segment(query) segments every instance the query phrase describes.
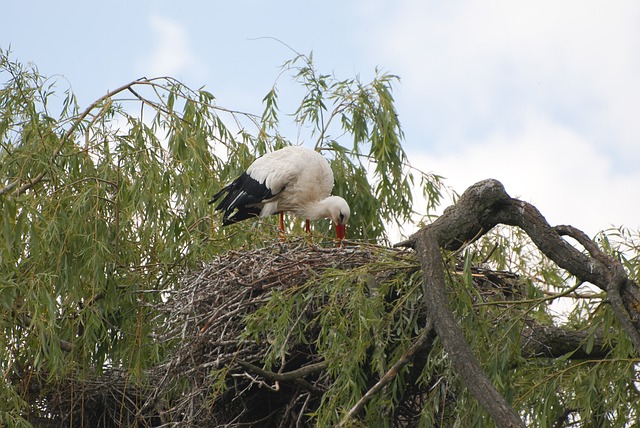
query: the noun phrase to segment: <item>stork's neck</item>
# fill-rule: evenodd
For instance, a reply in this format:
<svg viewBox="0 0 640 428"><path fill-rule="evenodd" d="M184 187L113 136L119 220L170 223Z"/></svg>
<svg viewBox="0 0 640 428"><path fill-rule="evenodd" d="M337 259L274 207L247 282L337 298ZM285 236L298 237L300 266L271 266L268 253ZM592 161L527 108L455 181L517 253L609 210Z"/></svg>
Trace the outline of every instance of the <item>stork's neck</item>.
<svg viewBox="0 0 640 428"><path fill-rule="evenodd" d="M308 220L318 220L331 217L330 206L331 197L330 197L317 201L311 202L301 207L299 211L301 217Z"/></svg>

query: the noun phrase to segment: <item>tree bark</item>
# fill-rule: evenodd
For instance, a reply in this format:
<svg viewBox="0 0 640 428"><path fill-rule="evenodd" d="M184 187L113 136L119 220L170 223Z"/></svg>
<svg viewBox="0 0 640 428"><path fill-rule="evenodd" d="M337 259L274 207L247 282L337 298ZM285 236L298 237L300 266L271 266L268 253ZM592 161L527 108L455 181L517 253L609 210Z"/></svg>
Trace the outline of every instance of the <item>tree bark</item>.
<svg viewBox="0 0 640 428"><path fill-rule="evenodd" d="M525 427L524 423L506 400L498 392L484 373L464 337L449 308L445 285L444 267L441 254L435 234L425 232L420 239L416 241L416 250L420 258L423 274L423 280L424 296L428 313L434 322L434 327L448 354L458 375L472 394L491 416L499 427Z"/></svg>
<svg viewBox="0 0 640 428"><path fill-rule="evenodd" d="M521 350L521 355L525 358L556 358L570 354L570 359L598 359L605 358L611 351L611 346L604 341L603 334L596 333L593 338L593 342L590 348L587 344L590 333L587 331L577 331L567 330L551 325L542 325L531 323L522 331L520 340Z"/></svg>
<svg viewBox="0 0 640 428"><path fill-rule="evenodd" d="M636 351L640 350L640 335L637 328L640 318L640 290L637 284L628 278L620 262L604 253L582 232L570 226L551 227L535 207L527 203L510 197L498 180L489 179L476 183L467 189L456 204L446 209L442 216L413 235L406 241L396 245L411 247L416 250L421 261L425 291L425 302L429 315L433 319L434 327L451 359L455 370L471 393L493 418L498 427L524 426L523 422L490 382L481 369L453 316L447 302L444 285L444 269L440 249L455 250L478 239L498 224L517 226L524 230L541 252L580 280L589 282L606 291L615 314L625 331L633 341ZM584 246L589 254L583 253L567 242L562 236L571 236ZM555 348L561 353L570 352L551 340ZM548 330L546 335L552 339L558 336L558 332ZM531 348L531 356L539 356L540 349ZM548 356L555 356L555 351Z"/></svg>

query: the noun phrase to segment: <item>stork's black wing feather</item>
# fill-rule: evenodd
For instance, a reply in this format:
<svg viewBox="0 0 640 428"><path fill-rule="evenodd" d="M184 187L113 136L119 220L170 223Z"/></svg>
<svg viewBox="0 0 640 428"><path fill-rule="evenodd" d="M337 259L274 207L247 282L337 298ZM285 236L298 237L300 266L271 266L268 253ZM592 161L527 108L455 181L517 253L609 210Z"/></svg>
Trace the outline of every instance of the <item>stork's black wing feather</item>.
<svg viewBox="0 0 640 428"><path fill-rule="evenodd" d="M250 207L246 206L244 207L240 207L230 215L225 212L222 225L225 226L232 224L251 218L258 217L261 212L261 207Z"/></svg>
<svg viewBox="0 0 640 428"><path fill-rule="evenodd" d="M271 191L265 184L258 181L245 172L238 178L215 194L209 204L211 204L222 198L214 210L224 211L223 221L223 225L228 225L260 214L261 206L258 205L274 196Z"/></svg>

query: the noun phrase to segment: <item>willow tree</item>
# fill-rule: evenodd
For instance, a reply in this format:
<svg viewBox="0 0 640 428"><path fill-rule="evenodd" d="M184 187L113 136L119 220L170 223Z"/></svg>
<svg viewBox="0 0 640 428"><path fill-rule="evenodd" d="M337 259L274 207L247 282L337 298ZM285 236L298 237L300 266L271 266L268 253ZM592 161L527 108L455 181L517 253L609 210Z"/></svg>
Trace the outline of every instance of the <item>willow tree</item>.
<svg viewBox="0 0 640 428"><path fill-rule="evenodd" d="M627 426L638 416L637 362L638 284L637 236L621 228L591 240L572 227L549 227L533 208L509 197L499 183L486 181L464 193L454 207L402 244L417 251L389 249L386 228L420 220L439 204L443 188L439 177L411 167L402 148L403 136L391 91L398 77L378 72L370 83L319 73L311 56L299 55L284 64L282 75L264 98L261 115L220 106L210 91L189 89L171 77L138 80L111 91L85 108L79 108L72 92L0 51L0 73L4 85L0 93L0 314L0 369L0 423L7 425L126 425L270 423L291 426L363 425L370 426L499 424ZM322 152L330 161L336 177L335 193L348 200L353 211L348 231L352 247L343 250L321 247L330 225L317 224L313 246L293 238L303 228L293 221L288 245L277 242L273 218L223 228L206 201L262 153L299 142ZM565 298L575 303L562 324L550 314L546 304ZM280 92L304 92L293 112L279 110ZM247 412L248 398L269 404L267 414ZM414 213L413 197L426 199L427 213ZM572 247L561 236L571 236L579 243ZM585 281L601 289L586 289Z"/></svg>

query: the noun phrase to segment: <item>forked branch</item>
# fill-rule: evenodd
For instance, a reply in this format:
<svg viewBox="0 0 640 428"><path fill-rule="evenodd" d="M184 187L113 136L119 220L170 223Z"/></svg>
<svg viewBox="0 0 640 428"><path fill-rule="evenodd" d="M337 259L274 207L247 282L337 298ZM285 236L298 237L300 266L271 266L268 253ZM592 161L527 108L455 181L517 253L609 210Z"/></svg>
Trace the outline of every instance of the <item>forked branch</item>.
<svg viewBox="0 0 640 428"><path fill-rule="evenodd" d="M640 319L640 290L635 282L629 279L619 261L603 253L587 235L572 226L551 227L539 211L532 205L510 197L498 180L488 179L475 184L465 191L457 203L446 210L442 216L397 246L413 247L421 259L425 292L425 303L430 316L456 371L472 394L491 416L497 425L503 427L524 426L520 418L495 388L481 369L452 314L448 306L444 285L444 269L440 249L455 250L478 239L498 224L517 226L525 231L540 251L559 266L583 281L589 282L607 292L614 313L634 344L636 352L640 351L640 335L638 331L638 323ZM564 240L561 236L572 236L587 250L588 254L583 253Z"/></svg>

